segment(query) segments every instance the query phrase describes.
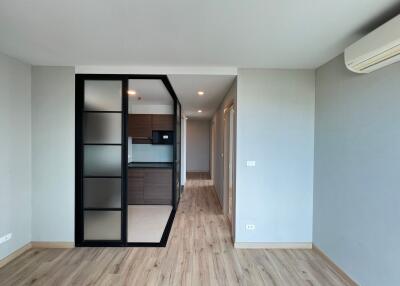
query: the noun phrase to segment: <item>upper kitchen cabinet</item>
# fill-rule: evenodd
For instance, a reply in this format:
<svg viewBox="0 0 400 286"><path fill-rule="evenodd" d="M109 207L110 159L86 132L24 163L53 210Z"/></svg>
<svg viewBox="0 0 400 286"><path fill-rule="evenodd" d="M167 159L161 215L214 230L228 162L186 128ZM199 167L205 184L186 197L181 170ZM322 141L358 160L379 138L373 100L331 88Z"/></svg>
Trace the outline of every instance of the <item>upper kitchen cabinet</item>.
<svg viewBox="0 0 400 286"><path fill-rule="evenodd" d="M165 114L129 114L129 118L128 131L129 136L138 139L147 139L152 137L152 131L173 131L173 115Z"/></svg>
<svg viewBox="0 0 400 286"><path fill-rule="evenodd" d="M173 131L173 115L163 114L129 114L128 131L128 136L132 138L135 143L151 143L152 137L152 131Z"/></svg>
<svg viewBox="0 0 400 286"><path fill-rule="evenodd" d="M152 117L152 130L159 131L173 131L174 128L173 123L173 115L161 114L153 114Z"/></svg>
<svg viewBox="0 0 400 286"><path fill-rule="evenodd" d="M152 118L151 114L129 114L128 131L128 135L131 137L135 140L151 140L152 136Z"/></svg>

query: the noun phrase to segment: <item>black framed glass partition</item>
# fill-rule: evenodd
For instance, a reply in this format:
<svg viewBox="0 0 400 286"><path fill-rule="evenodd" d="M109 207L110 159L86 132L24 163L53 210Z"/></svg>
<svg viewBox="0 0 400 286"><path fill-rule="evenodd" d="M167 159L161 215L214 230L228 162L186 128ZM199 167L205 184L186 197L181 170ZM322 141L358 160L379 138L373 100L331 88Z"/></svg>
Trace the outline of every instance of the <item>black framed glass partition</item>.
<svg viewBox="0 0 400 286"><path fill-rule="evenodd" d="M175 154L175 181L174 185L175 191L175 203L176 207L179 204L181 191L181 106L179 102L176 102L175 121Z"/></svg>
<svg viewBox="0 0 400 286"><path fill-rule="evenodd" d="M129 109L128 84L130 79L158 79L162 81L173 99L174 103L174 119L173 174L172 183L173 210L164 233L162 242L153 244L141 244L136 246L165 246L180 196L180 104L166 76L162 75L114 75L76 74L76 181L75 216L75 246L135 246L127 242L127 218L128 152L128 117Z"/></svg>
<svg viewBox="0 0 400 286"><path fill-rule="evenodd" d="M104 77L88 79L77 76L76 81L76 205L76 225L75 238L77 245L82 244L90 245L91 243L112 244L120 245L124 241L124 206L123 202L124 190L124 183L123 179L124 173L123 163L125 158L124 153L124 92L127 83L122 79L111 77Z"/></svg>

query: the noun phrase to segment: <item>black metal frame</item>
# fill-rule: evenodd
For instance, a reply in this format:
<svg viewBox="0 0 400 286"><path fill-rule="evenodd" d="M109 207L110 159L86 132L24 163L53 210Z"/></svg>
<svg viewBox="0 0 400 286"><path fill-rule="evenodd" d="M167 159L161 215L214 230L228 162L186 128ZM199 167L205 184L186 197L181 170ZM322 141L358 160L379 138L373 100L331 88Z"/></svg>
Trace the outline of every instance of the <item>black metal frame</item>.
<svg viewBox="0 0 400 286"><path fill-rule="evenodd" d="M165 247L167 243L169 235L174 219L177 207L179 203L176 197L176 181L177 177L176 166L177 155L176 151L177 137L176 122L177 116L181 117L181 105L166 75L142 75L120 74L75 74L75 91L76 95L75 114L75 245L78 247L88 246L99 247L103 247L107 246L112 247ZM174 101L174 128L173 161L173 173L172 188L173 208L163 233L160 243L137 243L127 242L127 168L128 164L127 157L127 140L128 112L128 83L129 79L157 79L162 81L170 94ZM87 208L87 210L121 210L121 240L117 241L101 240L89 241L85 241L83 235L84 226L83 225L84 214L83 195L83 183L84 179L83 172L83 150L85 145L116 145L121 146L122 151L121 170L121 177L117 176L122 179L121 198L122 203L121 208L104 208ZM122 82L122 107L120 112L122 116L122 123L121 144L84 144L83 139L83 126L82 126L84 110L84 80L117 80ZM93 113L97 112L102 113L116 113L116 111L89 111ZM179 116L177 113L177 108L179 104L180 110ZM110 178L115 176L101 176L101 178ZM181 186L181 179L179 175L179 186ZM89 176L84 177L89 179Z"/></svg>
<svg viewBox="0 0 400 286"><path fill-rule="evenodd" d="M173 190L177 189L176 188L176 180L177 176L176 172L177 168L176 169L177 160L177 156L176 149L178 139L177 136L178 136L176 128L177 124L177 119L179 116L179 122L181 123L181 112L182 112L181 105L178 99L175 101L174 112L174 146L174 171L173 175L174 181L174 185ZM176 191L174 191L174 198L173 196L174 203L177 206L179 203L180 198L181 194L181 172L180 170L178 179L179 181L179 189L178 187L179 196L180 197L176 198ZM179 143L180 145L179 152L181 152L182 145L181 138L179 138ZM180 169L182 165L181 160L181 154L179 154L179 163ZM182 124L181 124L180 125L179 136L181 136L182 132L181 128ZM177 111L179 105L179 115Z"/></svg>

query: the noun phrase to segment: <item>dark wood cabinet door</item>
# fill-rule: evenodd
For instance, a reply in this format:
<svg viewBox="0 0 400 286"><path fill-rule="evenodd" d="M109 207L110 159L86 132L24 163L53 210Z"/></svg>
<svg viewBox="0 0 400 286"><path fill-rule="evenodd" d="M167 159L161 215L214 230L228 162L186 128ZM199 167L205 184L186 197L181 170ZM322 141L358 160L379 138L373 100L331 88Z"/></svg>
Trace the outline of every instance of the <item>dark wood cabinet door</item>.
<svg viewBox="0 0 400 286"><path fill-rule="evenodd" d="M134 205L141 204L163 204L167 205L172 204L172 169L143 168L128 169L128 204Z"/></svg>
<svg viewBox="0 0 400 286"><path fill-rule="evenodd" d="M143 204L144 202L144 177L145 173L144 170L140 169L131 169L129 170L128 171L128 204Z"/></svg>
<svg viewBox="0 0 400 286"><path fill-rule="evenodd" d="M147 169L145 174L144 191L144 202L147 204L172 204L172 169Z"/></svg>
<svg viewBox="0 0 400 286"><path fill-rule="evenodd" d="M152 130L163 131L173 131L173 115L155 114L153 114L152 117Z"/></svg>
<svg viewBox="0 0 400 286"><path fill-rule="evenodd" d="M143 204L144 202L144 178L128 178L128 204L132 205L137 204Z"/></svg>
<svg viewBox="0 0 400 286"><path fill-rule="evenodd" d="M128 135L134 139L135 140L151 140L152 136L152 118L151 114L129 114L128 121Z"/></svg>

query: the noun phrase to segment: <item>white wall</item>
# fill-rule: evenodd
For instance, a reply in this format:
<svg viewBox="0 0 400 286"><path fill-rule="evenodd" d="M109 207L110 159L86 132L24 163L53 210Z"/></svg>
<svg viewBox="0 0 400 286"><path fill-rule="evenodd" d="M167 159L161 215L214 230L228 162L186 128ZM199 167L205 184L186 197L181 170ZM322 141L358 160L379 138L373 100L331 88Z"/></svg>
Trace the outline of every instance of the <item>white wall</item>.
<svg viewBox="0 0 400 286"><path fill-rule="evenodd" d="M156 105L158 104L147 105L131 103L129 105L129 114L174 114L174 106L173 104L167 105Z"/></svg>
<svg viewBox="0 0 400 286"><path fill-rule="evenodd" d="M210 120L187 119L187 144L186 148L187 152L186 157L187 162L186 164L187 172L209 172L209 168L210 140Z"/></svg>
<svg viewBox="0 0 400 286"><path fill-rule="evenodd" d="M237 81L235 81L225 97L214 115L212 120L212 124L214 124L216 129L215 133L216 135L214 139L215 141L215 150L214 159L215 167L213 171L214 181L214 186L218 196L221 206L224 206L224 193L223 189L224 173L224 162L222 154L223 154L224 150L224 109L230 105L235 103L236 99L237 91Z"/></svg>
<svg viewBox="0 0 400 286"><path fill-rule="evenodd" d="M32 170L33 177L32 186L32 206L33 210L32 223L32 241L74 241L74 201L75 187L74 170L75 154L74 150L75 142L75 93L74 89L75 83L74 67L56 67L34 66L32 70Z"/></svg>
<svg viewBox="0 0 400 286"><path fill-rule="evenodd" d="M182 110L181 125L181 185L184 186L186 182L186 139L187 121L186 116L185 116L183 111Z"/></svg>
<svg viewBox="0 0 400 286"><path fill-rule="evenodd" d="M237 150L236 173L236 242L277 243L312 242L313 182L314 130L315 80L314 71L301 70L239 69L237 88ZM246 167L246 160L256 160L256 167ZM255 224L256 228L252 231L246 231L245 224Z"/></svg>
<svg viewBox="0 0 400 286"><path fill-rule="evenodd" d="M400 276L398 258L400 254L399 242L400 238L400 186L399 182L400 158L400 62L369 74L361 75L352 73L345 68L343 54L317 69L315 148L314 229L314 243L320 248L339 266L360 285L371 286L379 285L383 286L400 285Z"/></svg>
<svg viewBox="0 0 400 286"><path fill-rule="evenodd" d="M0 237L12 232L12 239L0 245L0 260L31 241L31 94L30 90L31 84L31 66L14 59L1 54L0 55L0 159Z"/></svg>

